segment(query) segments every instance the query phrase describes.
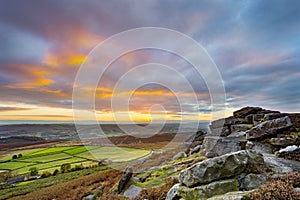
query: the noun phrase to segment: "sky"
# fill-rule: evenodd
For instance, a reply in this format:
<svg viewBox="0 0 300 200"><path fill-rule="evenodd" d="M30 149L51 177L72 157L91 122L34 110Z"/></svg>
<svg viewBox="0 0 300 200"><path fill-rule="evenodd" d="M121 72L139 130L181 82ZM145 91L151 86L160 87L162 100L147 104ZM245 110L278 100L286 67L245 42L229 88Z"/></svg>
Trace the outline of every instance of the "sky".
<svg viewBox="0 0 300 200"><path fill-rule="evenodd" d="M235 110L245 106L257 106L284 112L300 112L300 1L265 0L267 1L249 0L232 1L210 0L205 1L167 0L163 1L157 0L132 1L126 0L52 0L34 1L0 0L0 120L22 120L69 121L73 120L72 99L73 84L80 66L94 47L113 35L130 29L142 27L162 27L178 31L192 38L204 47L216 65L222 77L226 94L226 115L230 115ZM192 66L181 58L168 52L146 49L129 53L121 57L112 64L101 78L97 89L95 110L81 110L83 121L87 113L93 112L100 121L112 121L117 117L119 121L184 120L210 120L212 116L212 108L209 91L203 78L193 70ZM170 85L175 85L177 89L175 92L164 86L153 84L146 84L137 89L131 96L129 107L120 106L113 110L111 104L114 89L120 77L137 65L150 62L162 63L179 71L191 84L193 91L188 90L172 75L153 70L133 78L133 82L146 77L160 77ZM120 100L131 91L124 87L115 96ZM191 94L197 94L198 104L191 103ZM183 98L179 103L176 94ZM158 40L165 40L157 36Z"/></svg>

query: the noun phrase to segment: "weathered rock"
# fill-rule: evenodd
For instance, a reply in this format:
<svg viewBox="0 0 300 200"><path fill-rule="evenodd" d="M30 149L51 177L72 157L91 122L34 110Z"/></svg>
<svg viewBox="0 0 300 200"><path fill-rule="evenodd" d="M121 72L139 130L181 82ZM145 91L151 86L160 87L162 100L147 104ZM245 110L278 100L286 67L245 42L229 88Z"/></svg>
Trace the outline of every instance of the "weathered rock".
<svg viewBox="0 0 300 200"><path fill-rule="evenodd" d="M124 192L124 196L130 198L134 198L138 196L142 190L143 189L134 185L132 185Z"/></svg>
<svg viewBox="0 0 300 200"><path fill-rule="evenodd" d="M172 159L175 160L182 158L188 157L186 156L188 155L184 152L180 152L178 153L175 155L174 155Z"/></svg>
<svg viewBox="0 0 300 200"><path fill-rule="evenodd" d="M246 144L246 150L253 150L259 153L273 153L272 146L269 144L263 144L258 142L248 141Z"/></svg>
<svg viewBox="0 0 300 200"><path fill-rule="evenodd" d="M245 107L241 109L234 112L233 111L233 116L237 118L244 118L249 115L252 114L256 114L260 113L263 109L259 107Z"/></svg>
<svg viewBox="0 0 300 200"><path fill-rule="evenodd" d="M243 191L247 191L252 190L257 188L261 185L266 182L267 178L266 175L260 174L248 174L245 176L243 176L239 178L239 189Z"/></svg>
<svg viewBox="0 0 300 200"><path fill-rule="evenodd" d="M284 173L286 173L294 171L300 171L300 162L295 161L291 160L288 160L276 157L274 154L263 154L264 161L267 167L269 167L273 172L281 174Z"/></svg>
<svg viewBox="0 0 300 200"><path fill-rule="evenodd" d="M291 120L287 115L286 117L278 118L276 119L263 122L256 126L246 132L246 135L247 139L251 140L252 139L262 139L267 137L271 137L276 134L281 130L286 129L292 126L292 124Z"/></svg>
<svg viewBox="0 0 300 200"><path fill-rule="evenodd" d="M244 151L240 151L213 158L205 160L190 167L182 171L179 176L180 183L185 185L189 187L196 185L208 183L213 181L238 175L245 171L249 164L254 165L258 165L263 164L263 158L261 154L258 154L252 151L248 151L242 150Z"/></svg>
<svg viewBox="0 0 300 200"><path fill-rule="evenodd" d="M126 167L126 168L119 182L118 187L118 193L120 194L125 187L126 185L129 181L133 174L133 168L131 167Z"/></svg>
<svg viewBox="0 0 300 200"><path fill-rule="evenodd" d="M210 133L209 131L208 136L223 136L223 137L227 136L231 133L230 129L226 126L224 127L212 129L210 129Z"/></svg>
<svg viewBox="0 0 300 200"><path fill-rule="evenodd" d="M180 186L178 190L178 192L179 196L186 200L196 200L206 199L213 196L217 195L221 195L227 193L227 192L238 191L238 181L234 179L227 179L229 180L224 180L213 182L209 184L195 187L193 188L189 188L184 186Z"/></svg>
<svg viewBox="0 0 300 200"><path fill-rule="evenodd" d="M254 191L237 191L235 192L229 192L225 194L212 197L207 199L208 200L243 200L244 198L245 197L252 192Z"/></svg>
<svg viewBox="0 0 300 200"><path fill-rule="evenodd" d="M199 145L194 148L190 150L190 154L193 155L191 154L198 153L199 152L202 146L200 145Z"/></svg>
<svg viewBox="0 0 300 200"><path fill-rule="evenodd" d="M165 200L174 200L179 199L178 195L178 191L180 184L178 183L179 184L175 184L168 192Z"/></svg>
<svg viewBox="0 0 300 200"><path fill-rule="evenodd" d="M214 157L237 151L242 150L242 142L238 139L233 138L215 137L210 137L206 136L203 142L202 148L205 152L205 156L210 158L213 157Z"/></svg>
<svg viewBox="0 0 300 200"><path fill-rule="evenodd" d="M231 133L237 132L241 132L246 131L252 128L252 125L246 124L235 124L237 125L232 125L231 128Z"/></svg>

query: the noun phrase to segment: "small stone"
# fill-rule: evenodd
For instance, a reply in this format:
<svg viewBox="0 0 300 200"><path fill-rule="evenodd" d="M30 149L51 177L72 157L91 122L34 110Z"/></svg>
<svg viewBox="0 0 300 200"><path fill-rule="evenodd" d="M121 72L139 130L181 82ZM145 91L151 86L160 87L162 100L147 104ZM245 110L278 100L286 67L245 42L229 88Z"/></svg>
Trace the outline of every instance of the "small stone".
<svg viewBox="0 0 300 200"><path fill-rule="evenodd" d="M178 196L178 191L180 184L178 183L174 185L168 192L165 200L175 200Z"/></svg>
<svg viewBox="0 0 300 200"><path fill-rule="evenodd" d="M124 196L125 196L131 199L132 198L134 198L138 196L142 190L143 189L134 185L132 185L124 192Z"/></svg>
<svg viewBox="0 0 300 200"><path fill-rule="evenodd" d="M182 158L188 157L186 156L188 155L184 152L180 152L178 153L175 155L174 155L172 159L175 160Z"/></svg>
<svg viewBox="0 0 300 200"><path fill-rule="evenodd" d="M201 147L201 145L199 145L194 148L190 150L190 154L193 155L191 154L198 153L200 151Z"/></svg>

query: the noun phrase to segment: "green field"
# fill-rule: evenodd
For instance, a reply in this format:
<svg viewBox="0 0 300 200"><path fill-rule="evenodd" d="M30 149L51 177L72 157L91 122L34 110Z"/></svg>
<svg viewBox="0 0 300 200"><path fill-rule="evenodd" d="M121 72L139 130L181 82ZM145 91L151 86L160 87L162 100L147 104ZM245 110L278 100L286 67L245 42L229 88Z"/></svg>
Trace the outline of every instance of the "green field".
<svg viewBox="0 0 300 200"><path fill-rule="evenodd" d="M110 147L92 146L65 146L63 147L58 147L40 148L21 151L17 151L7 152L5 157L0 158L0 172L2 170L15 172L19 174L28 173L31 167L37 167L40 172L48 170L52 173L55 169L60 169L60 165L68 163L73 167L76 165L90 166L98 163L97 160L105 159L109 159L113 162L121 162L128 161L140 158L145 156L151 152L149 150L129 148ZM24 156L20 157L22 158L12 159L12 155L17 155L21 153Z"/></svg>

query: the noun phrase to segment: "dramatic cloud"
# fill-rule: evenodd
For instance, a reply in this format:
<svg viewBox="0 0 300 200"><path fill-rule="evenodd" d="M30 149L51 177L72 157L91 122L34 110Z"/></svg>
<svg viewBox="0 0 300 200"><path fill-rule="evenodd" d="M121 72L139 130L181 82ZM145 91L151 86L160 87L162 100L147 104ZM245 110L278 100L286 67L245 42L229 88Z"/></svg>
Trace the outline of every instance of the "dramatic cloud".
<svg viewBox="0 0 300 200"><path fill-rule="evenodd" d="M77 71L90 51L100 42L114 34L133 28L149 26L170 28L185 33L204 46L220 70L225 86L227 99L226 104L229 109L234 109L249 105L258 106L290 112L299 111L300 105L300 12L300 2L296 1L267 0L221 1L214 0L200 1L147 0L143 1L110 1L88 0L60 1L56 0L32 1L2 0L0 8L0 115L2 120L11 113L11 118L18 110L21 118L33 116L31 107L41 107L54 110L51 116L63 119L71 116L73 85ZM151 108L153 104L161 104L170 117L199 114L207 115L211 112L210 97L204 80L191 65L181 58L168 52L156 50L141 50L124 55L112 64L101 79L96 94L96 109L103 115L111 112L111 100L114 88L121 77L135 66L152 62L167 65L181 73L190 83L193 91L189 91L179 79L168 74L156 73L139 74L132 82L133 85L145 77L160 78L177 90L172 92L167 88L153 84L144 85L135 92L130 102L130 111L142 114L150 112L159 115L163 110ZM121 99L132 91L124 84L121 91L114 96ZM198 105L191 104L191 96L194 92L199 100ZM185 101L180 107L175 95L180 95ZM47 115L42 108L34 118ZM31 108L12 106L20 103L27 104ZM56 114L57 109L64 109ZM122 109L116 112L126 112Z"/></svg>

